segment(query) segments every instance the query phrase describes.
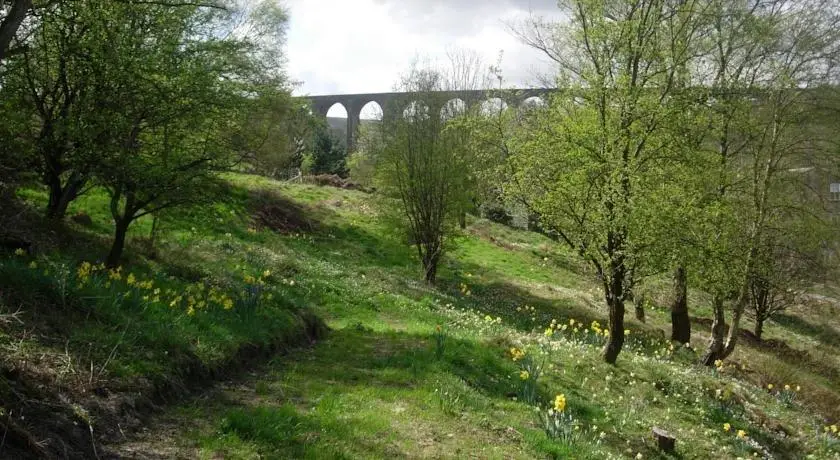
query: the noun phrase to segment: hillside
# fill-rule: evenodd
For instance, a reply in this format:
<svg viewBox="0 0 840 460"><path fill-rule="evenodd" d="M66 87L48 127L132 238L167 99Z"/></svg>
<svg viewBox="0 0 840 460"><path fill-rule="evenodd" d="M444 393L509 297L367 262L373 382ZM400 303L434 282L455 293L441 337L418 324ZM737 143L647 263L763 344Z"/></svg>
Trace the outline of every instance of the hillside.
<svg viewBox="0 0 840 460"><path fill-rule="evenodd" d="M153 222L146 218L133 227L125 265L119 272L96 269L110 234L106 199L95 191L74 202L71 212L90 216L69 222L69 237L59 237L34 214L46 198L38 188L18 192L24 204L8 225L29 230L33 254L9 252L0 259L0 342L3 348L2 397L6 430L12 434L0 448L0 458L36 456L164 458L662 458L650 433L656 426L677 438L677 458L840 458L840 441L835 431L840 417L840 305L827 288L768 326L762 344L746 334L732 358L711 370L695 363L707 340L710 313L704 293L691 292L693 331L691 347L675 347L668 340L667 280L652 284L646 324L628 317L629 340L615 367L599 359L606 313L596 279L566 248L542 236L474 218L454 243L434 289L423 283L413 250L376 219L376 197L357 191L280 183L253 176L229 175L227 199L207 209L168 213L158 223L154 242L149 237ZM549 407L572 419L556 426Z"/></svg>

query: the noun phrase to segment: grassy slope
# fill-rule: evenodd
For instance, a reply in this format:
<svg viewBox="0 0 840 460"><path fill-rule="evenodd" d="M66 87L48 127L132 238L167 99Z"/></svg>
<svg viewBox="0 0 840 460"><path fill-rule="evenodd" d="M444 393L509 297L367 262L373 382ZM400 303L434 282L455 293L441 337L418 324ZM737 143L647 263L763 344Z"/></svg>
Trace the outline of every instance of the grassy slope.
<svg viewBox="0 0 840 460"><path fill-rule="evenodd" d="M695 366L692 350L671 350L663 337L669 314L660 308L649 311L646 326L630 320L631 342L615 367L601 364L597 340L568 328L548 339L543 332L549 323L605 321L596 285L572 256L544 237L479 221L473 223L447 259L437 290L422 285L412 252L377 223L372 197L356 192L308 186L289 186L254 177L232 176L231 198L209 213L196 211L166 218L156 262L135 256L131 270L165 271L185 278L211 277L233 290L238 289L243 265L248 273L272 270L271 284L285 312L307 304L334 329L319 345L272 361L264 370L227 384L202 399L166 412L149 436L115 447L125 454L155 450L165 456L247 458L435 457L522 458L547 457L614 458L657 455L649 434L651 426L661 426L676 435L681 458L725 458L750 455L757 450L734 436L740 428L775 458L837 457L837 439L820 434L823 426L836 416L838 355L837 322L821 326L815 318L795 312L785 318L785 326L770 325L767 336L784 341L804 354L744 346L733 359L742 366L715 372ZM537 425L534 409L516 398L520 387L519 369L506 351L516 345L546 364L539 380L540 398L546 404L559 392L568 396L568 410L581 425L572 442L551 441ZM319 223L317 231L282 236L269 231L248 232L247 199L250 190L277 190L306 206ZM191 334L234 338L213 343L242 344L251 327L256 341L288 319L270 325L274 310L264 308L264 316L239 324L218 311L161 318L194 325ZM94 195L76 204L94 217L94 229L83 233L95 242L108 225L103 199ZM140 365L159 361L121 351L108 366L109 373L147 372ZM802 385L794 404L787 406L766 385ZM445 336L442 358L435 355L435 326L441 325ZM140 222L134 236L147 234L150 222ZM207 356L229 357L233 344ZM694 345L702 348L704 331L698 326ZM200 350L193 341L182 345L188 351ZM121 329L110 325L112 344ZM715 399L716 389L729 401L724 404ZM724 422L732 423L733 432L723 432ZM139 253L136 243L128 251Z"/></svg>
<svg viewBox="0 0 840 460"><path fill-rule="evenodd" d="M564 324L571 318L587 324L605 318L596 286L574 258L546 238L480 221L474 222L448 258L437 290L422 285L412 252L378 225L371 197L355 192L305 186L283 186L256 179L236 178L238 184L249 187L281 187L284 194L321 211L326 228L305 237L265 236L263 248L298 261L300 294L334 330L326 340L314 348L274 361L265 371L231 385L199 403L186 405L166 415L169 425L183 427L166 442L184 455L210 458L221 452L233 458L370 457L534 458L547 456L597 458L657 455L649 434L651 426L663 426L678 437L678 450L683 458L726 458L756 452L733 433L740 428L777 458L801 458L810 452L822 459L836 454L837 442L819 434L827 416L836 416L821 397L837 398L837 385L807 367L780 359L775 353L743 346L733 360L748 369L727 368L720 373L694 366L695 354L687 349L670 352L668 342L662 339L669 315L662 309L649 310L647 326L630 320L631 345L615 368L601 363L598 344L589 344L567 332L547 339L543 332L553 318ZM520 385L519 370L506 351L512 346L522 347L546 362L539 384L543 402L562 392L582 428L572 443L551 442L537 425L534 409L515 399ZM802 327L787 329L772 324L767 334L813 353ZM803 386L795 403L789 408L763 386L770 382ZM435 356L435 325L442 325L446 335L443 358ZM727 405L715 400L716 389L729 398ZM697 348L704 343L702 327L695 337ZM152 448L142 440L128 449ZM836 351L836 341L819 346ZM723 432L724 422L732 424L732 432Z"/></svg>

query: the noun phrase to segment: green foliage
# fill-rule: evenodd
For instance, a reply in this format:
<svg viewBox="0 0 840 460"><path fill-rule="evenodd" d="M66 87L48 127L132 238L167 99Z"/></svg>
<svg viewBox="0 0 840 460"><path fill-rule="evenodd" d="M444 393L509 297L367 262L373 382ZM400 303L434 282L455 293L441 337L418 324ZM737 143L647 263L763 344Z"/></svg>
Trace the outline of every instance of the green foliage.
<svg viewBox="0 0 840 460"><path fill-rule="evenodd" d="M678 453L687 458L727 458L733 451L762 452L736 436L739 429L774 455L832 457L833 440L823 434L822 412L829 410L837 390L811 367L748 345L739 350L739 361L751 368L745 373L728 364L716 374L696 365L685 347L675 350L660 334L669 322L669 312L650 307L646 324L631 323L621 365L600 364L599 350L605 338L593 329L606 315L594 301L598 287L568 249L546 237L479 220L472 224L444 265L437 290L418 283L410 251L389 237L390 227L371 216L378 196L335 188L285 184L257 176L226 174L228 193L213 205L167 215L159 230L156 259L146 259L138 241L150 230L147 217L130 230L131 264L123 267L118 281L102 268L79 290L75 287L80 261L99 251L98 241L108 232L108 196L98 188L72 204L90 215L95 225L82 229L71 248L34 260L25 254L1 259L0 267L4 312L22 305L23 337L0 335L7 359L32 361L34 356L68 358L73 370L62 373L65 385L87 385L91 359L95 384L132 382L134 377L166 382L195 359L214 370L237 358L240 351L293 343L304 330L302 305L311 305L332 330L312 347L295 348L263 365L255 377L248 374L210 398L196 398L170 413L180 427L163 439L152 426L149 447L187 455L294 458L403 457L433 451L437 457L458 458L471 451L482 457L531 458L550 456L599 459L613 456L658 455L649 435L651 426L664 426L679 437ZM310 205L321 230L287 235L251 229L250 196L271 189L304 207ZM542 417L522 399L519 361L513 362L508 351L514 346L527 349L542 366L538 377ZM258 308L250 309L216 303L197 309L212 288L234 300L261 277L265 280ZM773 332L804 356L817 356L816 335L779 325ZM798 372L771 380L804 387L789 407L759 381L790 366ZM546 410L555 408L558 393L569 399L563 413L573 417L572 426L561 420L559 430ZM782 438L754 417L758 410L796 435ZM47 320L51 331L63 331L61 338L44 342L30 330ZM717 411L717 389L732 388L732 411ZM54 264L69 269L67 307L60 308L62 278ZM436 324L446 333L444 353L436 354ZM47 199L42 191L30 190L24 196L38 206ZM3 323L3 334L13 335L16 328ZM161 289L161 302L153 301L157 287ZM134 286L128 286L127 275L135 274ZM189 296L196 298L191 315Z"/></svg>
<svg viewBox="0 0 840 460"><path fill-rule="evenodd" d="M347 160L346 151L340 140L335 137L325 124L320 124L314 134L314 139L312 143L312 152L305 169L307 173L315 175L324 174L334 174L343 177L347 176Z"/></svg>
<svg viewBox="0 0 840 460"><path fill-rule="evenodd" d="M391 207L395 222L416 248L424 270L424 278L429 283L434 283L441 258L454 228L454 222L459 210L458 201L464 190L459 179L465 171L461 166L466 159L461 154L465 145L462 129L457 126L448 126L435 108L443 105L442 97L438 91L442 89L442 75L434 70L415 69L402 82L405 96L396 101L389 112L397 115L386 118L378 126L377 139L369 144L374 150L369 153L376 158L378 187Z"/></svg>
<svg viewBox="0 0 840 460"><path fill-rule="evenodd" d="M447 336L441 325L436 325L435 328L434 338L435 348L435 355L437 359L441 359L444 355L447 337Z"/></svg>
<svg viewBox="0 0 840 460"><path fill-rule="evenodd" d="M683 155L676 126L683 122L684 105L677 89L683 84L679 70L692 55L687 46L696 30L691 27L693 3L672 5L668 2L618 2L606 11L602 2L582 0L567 4L571 22L565 44L571 49L571 58L563 63L559 80L568 90L553 96L548 108L534 112L513 135L508 163L513 172L508 181L507 192L525 203L539 216L541 227L555 233L592 266L602 280L605 300L610 309L610 340L605 350L605 360L613 362L622 348L624 303L632 289L635 272L647 270L648 255L659 251L649 234L659 223L649 210L659 210L669 197L660 186L670 175L670 166Z"/></svg>
<svg viewBox="0 0 840 460"><path fill-rule="evenodd" d="M278 134L270 127L305 109L292 107L282 65L282 44L287 16L274 2L253 2L219 9L212 5L92 1L65 6L62 2L51 2L38 10L39 21L33 25L31 47L12 57L4 69L2 90L9 109L37 122L12 124L12 131L0 135L20 141L14 148L21 154L32 156L20 167L32 162L49 191L48 216L62 219L70 203L94 184L105 187L111 195L111 211L115 226L115 237L108 263L113 266L119 264L126 231L135 219L167 208L212 200L216 173L260 153L267 143L284 144L283 152L296 142L286 130Z"/></svg>
<svg viewBox="0 0 840 460"><path fill-rule="evenodd" d="M244 155L254 172L270 177L287 178L289 170L301 167L305 153L312 148L312 133L319 125L316 116L312 115L307 104L299 100L293 100L288 91L269 90L262 93L254 99L245 101L244 120L233 135L234 149Z"/></svg>

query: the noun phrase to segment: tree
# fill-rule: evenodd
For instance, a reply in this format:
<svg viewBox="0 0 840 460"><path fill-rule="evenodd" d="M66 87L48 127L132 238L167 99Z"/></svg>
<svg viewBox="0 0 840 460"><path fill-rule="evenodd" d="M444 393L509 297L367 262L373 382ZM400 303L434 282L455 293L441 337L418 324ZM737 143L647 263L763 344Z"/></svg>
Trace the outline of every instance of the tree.
<svg viewBox="0 0 840 460"><path fill-rule="evenodd" d="M462 159L458 154L464 134L456 125L447 126L446 119L439 114L445 102L438 92L446 88L444 77L439 71L418 68L414 66L401 83L399 89L408 94L384 112L392 114L384 118L377 131L377 140L369 143L375 150L377 183L382 192L395 206L397 220L416 249L423 268L425 281L431 285L435 282L438 268L458 210L457 202L460 191L457 178L462 172Z"/></svg>
<svg viewBox="0 0 840 460"><path fill-rule="evenodd" d="M235 137L236 147L246 158L248 163L255 172L270 177L286 177L289 170L300 167L304 154L312 149L313 135L320 122L311 112L309 106L305 101L293 99L286 88L266 88L264 92L257 97L245 101L244 111L246 120L236 126L237 131L231 134Z"/></svg>
<svg viewBox="0 0 840 460"><path fill-rule="evenodd" d="M310 170L309 173L314 174L333 174L345 177L347 173L347 161L346 150L339 139L329 130L325 123L320 123L315 129L313 135Z"/></svg>
<svg viewBox="0 0 840 460"><path fill-rule="evenodd" d="M94 167L97 180L109 192L116 236L106 262L110 267L119 264L129 225L138 218L171 207L203 202L211 197L216 172L227 169L242 158L229 134L238 132L246 119L249 99L265 91L282 89L283 75L273 75L260 59L261 36L254 41L241 37L222 40L214 38L219 28L227 26L234 12L210 11L198 6L185 6L175 10L151 4L112 5L109 14L102 17L112 27L103 27L104 36L100 42L108 46L100 51L111 85L107 92L120 102L120 108L109 113L111 142Z"/></svg>
<svg viewBox="0 0 840 460"><path fill-rule="evenodd" d="M12 136L31 146L31 154L36 158L37 170L48 190L49 196L46 213L49 218L62 219L70 202L83 192L90 179L90 167L98 153L97 142L103 140L106 120L100 116L99 108L108 103L107 96L100 91L104 84L104 76L99 72L90 49L91 38L95 33L89 25L93 8L64 8L57 4L39 9L39 19L26 44L19 53L7 60L3 89L9 105L8 110L38 121L18 124Z"/></svg>
<svg viewBox="0 0 840 460"><path fill-rule="evenodd" d="M710 291L714 294L712 336L703 360L708 366L729 356L735 349L742 317L751 301L753 288L763 291L766 263L779 236L790 238L792 229L778 233L786 221L797 220L814 212L803 202L791 203L791 187L803 189L807 185L801 180L791 180L790 172L808 159L824 154L814 123L820 84L830 83L838 54L837 10L827 1L792 2L780 0L741 3L713 2L711 40L714 45L705 62L711 70L710 80L715 98L712 102L712 133L718 154L717 197L709 203L709 210L726 211L709 214L719 222L708 221L704 232L707 250L715 254L706 261L716 261L708 278ZM733 299L732 319L726 332L724 300Z"/></svg>
<svg viewBox="0 0 840 460"><path fill-rule="evenodd" d="M646 212L667 199L660 186L669 166L681 152L672 149L676 136L672 123L682 120L680 90L683 76L680 71L692 56L690 45L697 30L696 20L700 7L698 1L627 0L605 4L599 1L575 0L560 3L570 20L567 26L555 25L549 32L552 42L549 54L559 66L558 86L568 88L553 97L548 108L526 126L518 138L509 161L515 173L510 185L540 216L541 225L555 233L593 267L601 283L609 314L609 338L603 355L606 362L614 363L623 346L625 302L632 293L633 273L644 272L645 255L654 249L648 245L650 228L656 224ZM521 35L537 47L547 42L528 39L545 36L546 30L530 30Z"/></svg>

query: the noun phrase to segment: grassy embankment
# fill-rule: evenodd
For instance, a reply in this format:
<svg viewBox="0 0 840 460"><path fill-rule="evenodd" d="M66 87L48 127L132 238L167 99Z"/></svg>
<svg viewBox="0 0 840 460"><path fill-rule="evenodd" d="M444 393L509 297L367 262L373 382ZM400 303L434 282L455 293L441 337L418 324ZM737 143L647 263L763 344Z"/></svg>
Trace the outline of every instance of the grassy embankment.
<svg viewBox="0 0 840 460"><path fill-rule="evenodd" d="M769 346L747 341L721 369L698 368L694 350L672 347L665 337L670 314L662 308L649 308L647 325L629 320L629 342L616 367L601 363L598 352L604 338L593 333L593 321L605 322L605 310L591 273L563 248L537 234L512 230L484 221L473 221L448 258L435 290L422 284L412 251L377 222L374 197L359 192L276 183L255 177L231 176L231 198L213 208L165 217L153 252L140 237L149 233L151 222L138 223L120 282L71 288L71 304L55 316L76 318L71 332L56 324L56 340L25 339L10 322L4 342L27 344L9 363L42 354L56 381L87 379L88 361L96 363L91 374L106 382L135 381L140 377L170 375L182 360L223 364L245 345L268 345L302 327L299 318L310 307L333 330L312 349L300 349L166 413L151 426L151 434L113 447L123 453L155 451L165 456L246 458L425 457L533 458L538 457L601 458L656 457L649 430L656 425L676 435L680 458L731 458L757 455L778 458L832 458L838 456L838 438L822 431L840 417L838 306L829 304L795 310L767 328ZM101 254L109 226L103 196L93 194L74 205L92 216L93 226L77 229L79 238L48 257L66 262L72 279L80 262ZM33 305L60 305L56 293L56 268L43 276L43 258L34 263L25 255L4 260L0 269L19 278L4 288ZM548 436L533 405L553 406L557 394L566 395L565 413L578 426L555 438ZM172 308L168 303L196 282L207 282L237 304L226 310L224 300L190 311L187 299ZM142 292L116 304L110 290L124 291L128 271L140 280L154 279L164 298L144 305ZM693 315L709 317L704 295L692 293ZM707 326L696 322L693 346L702 350ZM666 288L654 283L652 299L664 306ZM526 351L525 359L512 360L511 348ZM44 199L37 192L23 194L34 203ZM65 347L70 370L61 367ZM261 294L259 306L247 292ZM257 279L268 270L264 288ZM39 320L27 313L23 323Z"/></svg>

